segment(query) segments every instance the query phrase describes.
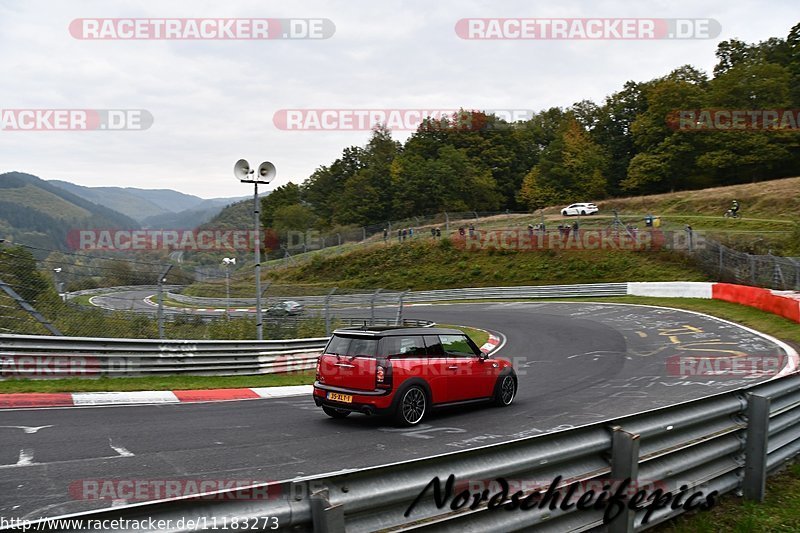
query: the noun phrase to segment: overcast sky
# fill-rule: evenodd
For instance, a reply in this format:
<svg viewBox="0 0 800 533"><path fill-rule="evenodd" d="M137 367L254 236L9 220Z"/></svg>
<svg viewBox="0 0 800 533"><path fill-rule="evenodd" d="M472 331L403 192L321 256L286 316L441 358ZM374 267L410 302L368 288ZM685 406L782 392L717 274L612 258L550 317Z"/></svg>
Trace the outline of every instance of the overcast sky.
<svg viewBox="0 0 800 533"><path fill-rule="evenodd" d="M233 163L243 157L256 164L265 159L274 162L279 173L274 185L304 181L316 167L332 162L346 145L364 145L370 134L364 131L283 131L273 125L273 114L282 109L415 109L419 108L542 109L588 99L598 102L630 80L646 81L687 63L711 72L717 42L735 37L750 42L784 36L800 18L797 1L666 0L649 2L568 0L550 1L485 0L303 0L295 1L193 0L87 1L0 0L0 65L3 71L0 104L1 109L145 109L154 115L154 125L145 131L41 132L0 131L0 172L16 170L90 186L108 185L174 189L203 197L240 196L250 193L250 187L238 183L232 175ZM608 41L537 40L473 41L461 39L454 30L457 20L472 17L538 17L713 18L721 23L722 33L714 39L694 40ZM323 40L183 41L170 40L96 41L74 39L68 29L75 18L328 18L337 26L332 38ZM404 141L409 132L397 132L396 137Z"/></svg>

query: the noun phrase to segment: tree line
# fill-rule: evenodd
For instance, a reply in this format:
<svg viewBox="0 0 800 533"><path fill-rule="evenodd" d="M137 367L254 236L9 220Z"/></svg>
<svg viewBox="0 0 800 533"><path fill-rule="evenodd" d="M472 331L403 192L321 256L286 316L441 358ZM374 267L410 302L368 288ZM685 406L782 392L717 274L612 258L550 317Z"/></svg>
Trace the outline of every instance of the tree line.
<svg viewBox="0 0 800 533"><path fill-rule="evenodd" d="M537 112L528 120L509 123L485 112L465 110L449 118L425 120L404 144L394 140L388 128L377 125L365 146L348 146L336 160L318 168L301 184L290 183L279 187L263 200L262 224L279 230L360 226L445 211L535 210L545 206L582 201L597 201L610 196L649 194L726 185L797 175L800 168L800 124L783 130L683 131L672 126L670 120L681 110L712 109L751 110L800 109L800 24L795 25L786 38L773 38L754 44L734 39L719 43L716 53L717 61L711 76L687 64L661 77L645 82L629 81L599 104L585 99L567 108L553 108Z"/></svg>

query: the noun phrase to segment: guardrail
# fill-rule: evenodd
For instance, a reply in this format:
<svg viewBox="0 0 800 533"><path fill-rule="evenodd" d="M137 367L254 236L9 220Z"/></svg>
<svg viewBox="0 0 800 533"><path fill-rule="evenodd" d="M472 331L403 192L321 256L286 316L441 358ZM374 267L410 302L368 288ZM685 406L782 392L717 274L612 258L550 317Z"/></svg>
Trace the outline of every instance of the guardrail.
<svg viewBox="0 0 800 533"><path fill-rule="evenodd" d="M639 414L519 440L356 471L331 473L203 495L121 507L69 516L95 520L144 520L148 518L208 524L247 520L251 523L278 524L281 530L325 532L418 531L582 531L604 525L604 511L619 515L606 526L611 533L643 530L733 491L741 491L747 499L763 500L766 476L800 453L800 377L795 375L765 383ZM611 484L605 499L618 491L622 504L579 509L575 502L595 503L606 484ZM528 509L490 510L490 501L506 503L519 488ZM503 478L512 486L507 494L491 499L502 490L496 479ZM636 511L629 505L639 491L646 491ZM477 506L473 494L489 491ZM441 493L434 492L433 478L440 479ZM619 490L620 481L628 479L627 490ZM172 527L171 531L191 531L191 527ZM524 498L537 491L541 500ZM455 476L448 490L448 477ZM544 499L550 486L551 498Z"/></svg>
<svg viewBox="0 0 800 533"><path fill-rule="evenodd" d="M353 306L368 306L375 300L382 302L389 300L396 301L402 293L404 302L423 303L452 300L485 299L505 299L609 296L627 295L627 283L604 283L596 284L496 287L482 287L420 291L410 291L403 293L393 291L345 294L333 294L329 296L299 296L273 297L269 300L294 300L308 307L324 307L327 298L330 305L338 307ZM226 303L232 306L255 306L255 298L233 298L229 301L225 298L188 296L173 292L166 292L167 297L175 301L189 305L225 307Z"/></svg>
<svg viewBox="0 0 800 533"><path fill-rule="evenodd" d="M129 286L105 287L101 288L87 289L65 293L65 299L71 299L78 296L93 295L99 295L110 292L115 292L131 290L158 290L158 285L131 285ZM162 289L169 290L176 290L182 287L181 285L164 285Z"/></svg>
<svg viewBox="0 0 800 533"><path fill-rule="evenodd" d="M17 335L0 335L0 365L5 376L20 378L50 378L110 376L133 376L179 374L222 376L264 374L313 369L320 353L329 337L291 340L245 341L102 339L95 338ZM340 320L344 325L355 326L370 322L369 319L349 318ZM421 320L403 320L404 324L410 326L431 326L433 322ZM371 322L376 325L395 325L395 320L386 318L376 318Z"/></svg>

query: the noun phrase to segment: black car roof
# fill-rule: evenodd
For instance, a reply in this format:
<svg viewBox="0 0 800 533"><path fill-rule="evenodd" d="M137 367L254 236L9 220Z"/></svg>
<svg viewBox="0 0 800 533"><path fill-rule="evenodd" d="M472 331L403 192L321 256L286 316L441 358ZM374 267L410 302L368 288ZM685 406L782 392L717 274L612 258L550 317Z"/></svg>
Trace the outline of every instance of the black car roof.
<svg viewBox="0 0 800 533"><path fill-rule="evenodd" d="M376 337L411 335L464 335L464 332L456 329L448 328L422 327L392 326L367 326L366 328L362 327L341 328L334 331L334 335L352 335Z"/></svg>

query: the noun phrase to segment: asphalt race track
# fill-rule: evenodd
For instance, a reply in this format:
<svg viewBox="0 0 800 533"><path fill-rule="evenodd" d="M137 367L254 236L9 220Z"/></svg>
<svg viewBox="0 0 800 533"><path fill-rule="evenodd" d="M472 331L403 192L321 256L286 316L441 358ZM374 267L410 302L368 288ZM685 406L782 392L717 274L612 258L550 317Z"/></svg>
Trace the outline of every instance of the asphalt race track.
<svg viewBox="0 0 800 533"><path fill-rule="evenodd" d="M198 404L0 411L0 516L34 519L136 501L87 500L70 488L82 480L198 480L202 479L268 481L411 459L534 435L663 406L732 389L754 381L724 377L685 377L670 374L665 363L669 356L782 355L778 345L745 329L714 319L682 311L626 305L578 303L487 303L408 307L405 317L435 320L440 323L480 326L502 334L506 342L496 355L513 360L521 382L518 396L511 408L475 407L438 412L413 429L395 429L382 419L355 415L343 420L328 419L309 397Z"/></svg>

